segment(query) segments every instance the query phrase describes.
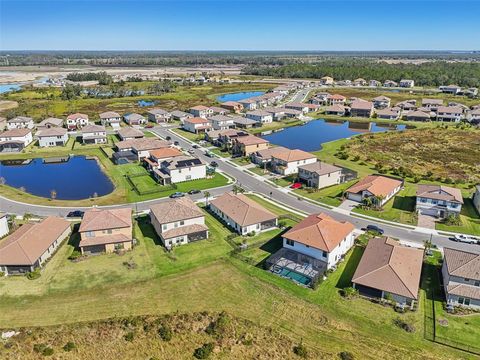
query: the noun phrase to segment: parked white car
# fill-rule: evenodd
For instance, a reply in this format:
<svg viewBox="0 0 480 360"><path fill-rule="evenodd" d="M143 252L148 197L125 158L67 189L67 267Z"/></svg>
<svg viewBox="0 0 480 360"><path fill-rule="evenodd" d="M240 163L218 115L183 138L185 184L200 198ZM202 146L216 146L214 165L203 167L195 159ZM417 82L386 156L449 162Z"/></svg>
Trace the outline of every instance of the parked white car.
<svg viewBox="0 0 480 360"><path fill-rule="evenodd" d="M455 235L454 237L454 241L466 243L475 244L480 244L480 239L476 237L468 235Z"/></svg>

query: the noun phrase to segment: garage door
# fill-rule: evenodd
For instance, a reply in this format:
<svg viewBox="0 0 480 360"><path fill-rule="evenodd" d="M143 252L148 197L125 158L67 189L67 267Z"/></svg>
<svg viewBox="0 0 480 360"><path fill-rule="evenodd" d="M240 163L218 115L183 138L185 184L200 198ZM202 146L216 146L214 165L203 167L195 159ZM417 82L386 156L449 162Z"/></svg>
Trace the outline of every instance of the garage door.
<svg viewBox="0 0 480 360"><path fill-rule="evenodd" d="M420 212L422 215L435 216L437 215L437 210L435 209L420 209Z"/></svg>
<svg viewBox="0 0 480 360"><path fill-rule="evenodd" d="M376 298L380 298L382 294L382 291L377 289L372 288L365 286L357 284L356 284L355 288L358 290L361 295Z"/></svg>
<svg viewBox="0 0 480 360"><path fill-rule="evenodd" d="M103 245L94 245L92 246L87 246L83 247L83 252L86 254L99 254L105 252L105 246Z"/></svg>
<svg viewBox="0 0 480 360"><path fill-rule="evenodd" d="M358 202L362 202L362 196L361 194L347 193L347 198L350 200Z"/></svg>

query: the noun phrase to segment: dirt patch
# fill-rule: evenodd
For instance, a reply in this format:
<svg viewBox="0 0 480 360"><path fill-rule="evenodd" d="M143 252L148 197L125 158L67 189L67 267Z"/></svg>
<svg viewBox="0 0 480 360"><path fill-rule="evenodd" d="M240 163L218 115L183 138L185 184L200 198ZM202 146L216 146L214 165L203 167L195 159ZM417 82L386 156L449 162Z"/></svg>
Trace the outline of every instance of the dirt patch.
<svg viewBox="0 0 480 360"><path fill-rule="evenodd" d="M3 111L15 108L19 107L18 106L18 102L14 101L6 100L0 100L0 112Z"/></svg>

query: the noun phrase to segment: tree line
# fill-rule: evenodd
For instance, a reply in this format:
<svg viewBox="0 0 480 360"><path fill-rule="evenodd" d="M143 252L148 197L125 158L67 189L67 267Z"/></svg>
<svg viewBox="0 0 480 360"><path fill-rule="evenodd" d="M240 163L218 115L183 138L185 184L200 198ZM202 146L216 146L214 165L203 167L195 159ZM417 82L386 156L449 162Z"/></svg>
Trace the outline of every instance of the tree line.
<svg viewBox="0 0 480 360"><path fill-rule="evenodd" d="M97 81L101 85L107 85L112 84L113 80L112 76L103 71L104 72L97 72L75 73L69 73L66 77L67 80L79 82L77 81Z"/></svg>
<svg viewBox="0 0 480 360"><path fill-rule="evenodd" d="M353 80L357 78L363 78L367 80L374 79L378 81L392 80L397 82L403 79L414 79L417 86L436 86L454 84L466 87L480 87L480 62L455 62L441 61L425 62L420 64L404 63L397 63L393 64L382 61L376 61L357 59L338 59L333 61L326 61L315 63L298 63L279 66L267 66L251 65L244 68L241 73L251 75L270 76L284 78L309 78L318 79L324 76L330 76L337 80Z"/></svg>

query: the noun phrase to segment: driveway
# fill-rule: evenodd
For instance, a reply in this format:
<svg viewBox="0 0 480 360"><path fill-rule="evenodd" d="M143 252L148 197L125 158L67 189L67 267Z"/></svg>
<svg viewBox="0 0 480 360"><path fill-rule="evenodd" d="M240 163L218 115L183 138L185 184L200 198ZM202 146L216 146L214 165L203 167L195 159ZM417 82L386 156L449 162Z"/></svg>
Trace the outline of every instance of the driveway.
<svg viewBox="0 0 480 360"><path fill-rule="evenodd" d="M346 199L336 208L339 209L344 210L350 212L357 206L359 205L359 203L351 200Z"/></svg>
<svg viewBox="0 0 480 360"><path fill-rule="evenodd" d="M418 214L418 222L417 226L420 227L422 227L430 229L435 229L435 222L436 218L430 215Z"/></svg>

